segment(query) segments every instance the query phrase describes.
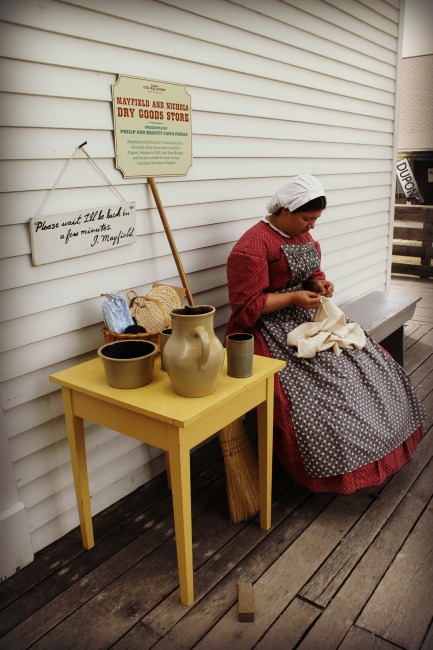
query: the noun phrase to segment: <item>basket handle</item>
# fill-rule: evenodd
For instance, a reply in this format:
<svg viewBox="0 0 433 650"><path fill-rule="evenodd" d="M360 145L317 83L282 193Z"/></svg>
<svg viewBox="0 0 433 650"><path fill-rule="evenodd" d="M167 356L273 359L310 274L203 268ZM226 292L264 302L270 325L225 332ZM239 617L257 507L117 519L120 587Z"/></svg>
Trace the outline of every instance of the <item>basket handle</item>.
<svg viewBox="0 0 433 650"><path fill-rule="evenodd" d="M127 293L127 296L130 302L129 307L131 308L133 305L134 301L138 298L139 298L138 294L133 290L129 290Z"/></svg>
<svg viewBox="0 0 433 650"><path fill-rule="evenodd" d="M133 289L127 292L127 296L130 301L129 308L131 309L133 306L135 301L140 298L146 301L155 303L160 309L162 313L164 320L165 324L164 328L170 328L171 320L169 314L165 305L158 300L148 295L142 297L137 294Z"/></svg>
<svg viewBox="0 0 433 650"><path fill-rule="evenodd" d="M160 308L164 318L165 324L165 328L169 328L170 326L171 321L166 307L158 300L154 298L150 298L146 295L145 299L158 305L159 309Z"/></svg>

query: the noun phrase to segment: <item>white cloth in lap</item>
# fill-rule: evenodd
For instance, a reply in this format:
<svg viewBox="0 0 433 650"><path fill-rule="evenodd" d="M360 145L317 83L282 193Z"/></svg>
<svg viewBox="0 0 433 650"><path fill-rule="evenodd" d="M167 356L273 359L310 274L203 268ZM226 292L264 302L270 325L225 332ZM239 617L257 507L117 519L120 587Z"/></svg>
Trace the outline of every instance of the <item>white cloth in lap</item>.
<svg viewBox="0 0 433 650"><path fill-rule="evenodd" d="M287 344L291 347L297 347L296 357L313 358L318 352L332 348L335 354L339 356L343 348L361 350L365 345L365 333L357 323L347 323L343 312L328 298L322 297L321 302L316 311L313 322L307 322L300 325L287 334Z"/></svg>

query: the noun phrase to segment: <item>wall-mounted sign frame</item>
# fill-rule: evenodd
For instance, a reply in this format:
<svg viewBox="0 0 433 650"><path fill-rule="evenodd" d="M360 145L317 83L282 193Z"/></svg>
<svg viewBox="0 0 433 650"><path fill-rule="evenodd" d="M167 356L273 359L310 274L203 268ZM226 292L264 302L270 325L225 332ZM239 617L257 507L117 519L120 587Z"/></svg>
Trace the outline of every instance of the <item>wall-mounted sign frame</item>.
<svg viewBox="0 0 433 650"><path fill-rule="evenodd" d="M131 178L185 175L192 163L191 98L183 85L128 76L119 75L118 80L112 86L116 166L122 173L125 178Z"/></svg>
<svg viewBox="0 0 433 650"><path fill-rule="evenodd" d="M40 216L30 219L30 224L32 251L32 261L34 265L39 265L89 254L115 248L137 241L136 226L136 208L135 203L120 203L112 205L47 216Z"/></svg>

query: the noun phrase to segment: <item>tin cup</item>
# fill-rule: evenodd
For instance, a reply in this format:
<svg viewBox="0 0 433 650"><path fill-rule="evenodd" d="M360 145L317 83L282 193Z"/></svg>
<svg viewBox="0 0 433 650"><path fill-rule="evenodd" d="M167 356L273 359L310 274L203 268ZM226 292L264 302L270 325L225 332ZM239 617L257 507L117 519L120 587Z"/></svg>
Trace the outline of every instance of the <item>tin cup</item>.
<svg viewBox="0 0 433 650"><path fill-rule="evenodd" d="M254 335L246 333L234 333L226 336L227 366L227 374L232 377L237 378L245 378L251 376L253 372L254 340Z"/></svg>
<svg viewBox="0 0 433 650"><path fill-rule="evenodd" d="M164 364L163 353L165 345L169 338L172 332L172 328L169 328L162 330L160 334L160 348L161 370L165 372L166 372L166 369Z"/></svg>

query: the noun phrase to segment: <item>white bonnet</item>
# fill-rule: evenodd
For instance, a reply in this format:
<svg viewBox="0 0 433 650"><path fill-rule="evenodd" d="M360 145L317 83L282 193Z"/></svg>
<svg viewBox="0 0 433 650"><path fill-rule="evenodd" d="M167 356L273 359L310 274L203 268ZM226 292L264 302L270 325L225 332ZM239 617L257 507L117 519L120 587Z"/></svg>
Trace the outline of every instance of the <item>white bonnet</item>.
<svg viewBox="0 0 433 650"><path fill-rule="evenodd" d="M280 207L288 209L292 212L303 205L320 196L325 196L323 185L316 177L309 175L300 175L295 177L290 181L277 190L273 197L267 202L266 207L269 213L275 213Z"/></svg>

